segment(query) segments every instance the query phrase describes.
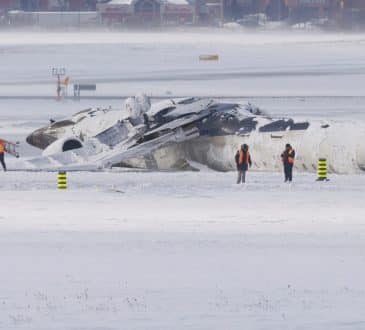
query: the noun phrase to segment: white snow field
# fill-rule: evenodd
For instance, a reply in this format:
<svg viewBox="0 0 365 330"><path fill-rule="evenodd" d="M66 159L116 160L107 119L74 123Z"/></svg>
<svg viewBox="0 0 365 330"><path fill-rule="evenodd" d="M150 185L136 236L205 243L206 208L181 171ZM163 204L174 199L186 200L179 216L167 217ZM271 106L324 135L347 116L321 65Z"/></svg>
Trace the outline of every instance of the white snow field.
<svg viewBox="0 0 365 330"><path fill-rule="evenodd" d="M56 173L0 172L1 187L0 246L1 255L0 328L7 329L365 329L365 275L364 176L333 176L328 183L316 183L313 175L298 174L292 186L284 184L280 174L263 174L249 173L247 186L234 185L235 173L220 174L213 172L189 173L68 173L69 191L56 191Z"/></svg>
<svg viewBox="0 0 365 330"><path fill-rule="evenodd" d="M37 95L50 96L56 94L55 78L51 76L51 68L64 67L73 81L97 83L97 92L84 94L103 96L129 96L141 92L156 96L180 95L213 96L352 96L365 96L364 86L365 78L365 34L356 35L336 34L329 35L317 34L278 34L267 31L250 34L216 30L203 32L117 33L42 33L20 32L16 33L4 32L0 33L0 95ZM219 61L198 61L201 54L219 54Z"/></svg>
<svg viewBox="0 0 365 330"><path fill-rule="evenodd" d="M365 330L365 175L330 175L330 182L316 182L315 174L295 173L293 185L284 184L281 173L248 173L246 186L235 185L236 173L218 173L204 169L200 172L158 173L136 171L68 172L68 190L57 191L57 173L43 172L11 171L14 160L7 154L8 173L0 172L0 329L88 329L152 329L345 330ZM39 150L26 145L25 138L30 132L48 123L49 118L59 119L90 106L118 106L122 100L106 98L126 96L141 92L157 97L172 95L204 95L251 101L275 115L309 119L330 119L341 123L365 120L365 35L252 34L216 32L187 33L71 33L0 32L0 137L20 142L21 157L39 155ZM97 83L97 91L84 94L100 98L54 102L55 84L50 74L51 67L67 67L71 78ZM205 53L219 53L219 62L199 62L198 56Z"/></svg>

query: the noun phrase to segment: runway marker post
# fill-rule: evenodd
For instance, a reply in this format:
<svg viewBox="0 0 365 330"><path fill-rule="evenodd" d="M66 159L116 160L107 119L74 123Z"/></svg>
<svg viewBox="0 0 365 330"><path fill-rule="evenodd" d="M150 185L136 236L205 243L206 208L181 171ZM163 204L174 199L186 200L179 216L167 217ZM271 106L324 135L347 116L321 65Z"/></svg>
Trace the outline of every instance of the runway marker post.
<svg viewBox="0 0 365 330"><path fill-rule="evenodd" d="M58 174L58 189L62 190L66 190L67 188L67 175L66 171L59 171Z"/></svg>

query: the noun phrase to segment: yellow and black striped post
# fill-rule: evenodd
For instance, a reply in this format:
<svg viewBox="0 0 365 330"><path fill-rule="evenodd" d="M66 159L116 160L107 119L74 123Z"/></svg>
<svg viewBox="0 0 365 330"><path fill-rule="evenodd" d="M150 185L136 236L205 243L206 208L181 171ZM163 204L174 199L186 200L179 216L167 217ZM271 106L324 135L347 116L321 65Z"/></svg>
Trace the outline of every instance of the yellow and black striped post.
<svg viewBox="0 0 365 330"><path fill-rule="evenodd" d="M321 158L318 160L317 177L317 181L328 181L327 176L327 161L325 158Z"/></svg>
<svg viewBox="0 0 365 330"><path fill-rule="evenodd" d="M67 189L67 173L64 171L59 171L58 174L58 189Z"/></svg>

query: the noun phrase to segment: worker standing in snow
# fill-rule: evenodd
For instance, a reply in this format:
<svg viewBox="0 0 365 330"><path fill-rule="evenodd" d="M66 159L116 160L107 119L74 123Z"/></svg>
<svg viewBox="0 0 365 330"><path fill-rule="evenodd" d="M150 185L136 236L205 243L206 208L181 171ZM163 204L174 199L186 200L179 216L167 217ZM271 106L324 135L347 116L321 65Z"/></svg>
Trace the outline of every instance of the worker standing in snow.
<svg viewBox="0 0 365 330"><path fill-rule="evenodd" d="M286 144L284 152L281 155L282 160L284 168L285 182L291 182L292 180L292 174L295 156L295 151L290 144Z"/></svg>
<svg viewBox="0 0 365 330"><path fill-rule="evenodd" d="M246 174L246 170L247 172L249 165L251 168L252 164L252 163L250 154L248 150L249 148L247 144L243 144L240 150L236 152L235 159L238 173L237 184L241 183L245 183Z"/></svg>
<svg viewBox="0 0 365 330"><path fill-rule="evenodd" d="M6 152L5 146L5 142L2 140L0 140L0 161L4 171L6 171L6 166L4 158L5 150Z"/></svg>

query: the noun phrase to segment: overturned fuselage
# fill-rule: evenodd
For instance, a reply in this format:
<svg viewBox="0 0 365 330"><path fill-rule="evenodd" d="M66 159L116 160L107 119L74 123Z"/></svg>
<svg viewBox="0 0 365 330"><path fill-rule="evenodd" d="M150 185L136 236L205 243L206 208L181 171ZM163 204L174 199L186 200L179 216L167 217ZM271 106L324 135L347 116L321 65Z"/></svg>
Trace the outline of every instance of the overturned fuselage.
<svg viewBox="0 0 365 330"><path fill-rule="evenodd" d="M318 122L296 122L291 119L275 119L263 113L255 107L233 103L224 103L213 100L195 98L161 101L151 105L147 97L139 96L127 100L121 110L107 109L88 109L80 112L65 120L54 122L28 135L27 142L44 150L43 156L28 161L36 168L73 168L77 169L102 168L114 166L125 166L161 170L173 170L193 169L192 163L197 162L219 171L231 170L235 168L234 155L239 146L244 143L249 144L253 160L253 168L257 170L275 171L281 168L280 155L285 144L290 142L297 151L296 168L305 171L315 171L318 157L327 157L331 172L348 173L365 169L365 155L360 141L364 140L365 130L353 124L344 125L339 123L326 124Z"/></svg>

